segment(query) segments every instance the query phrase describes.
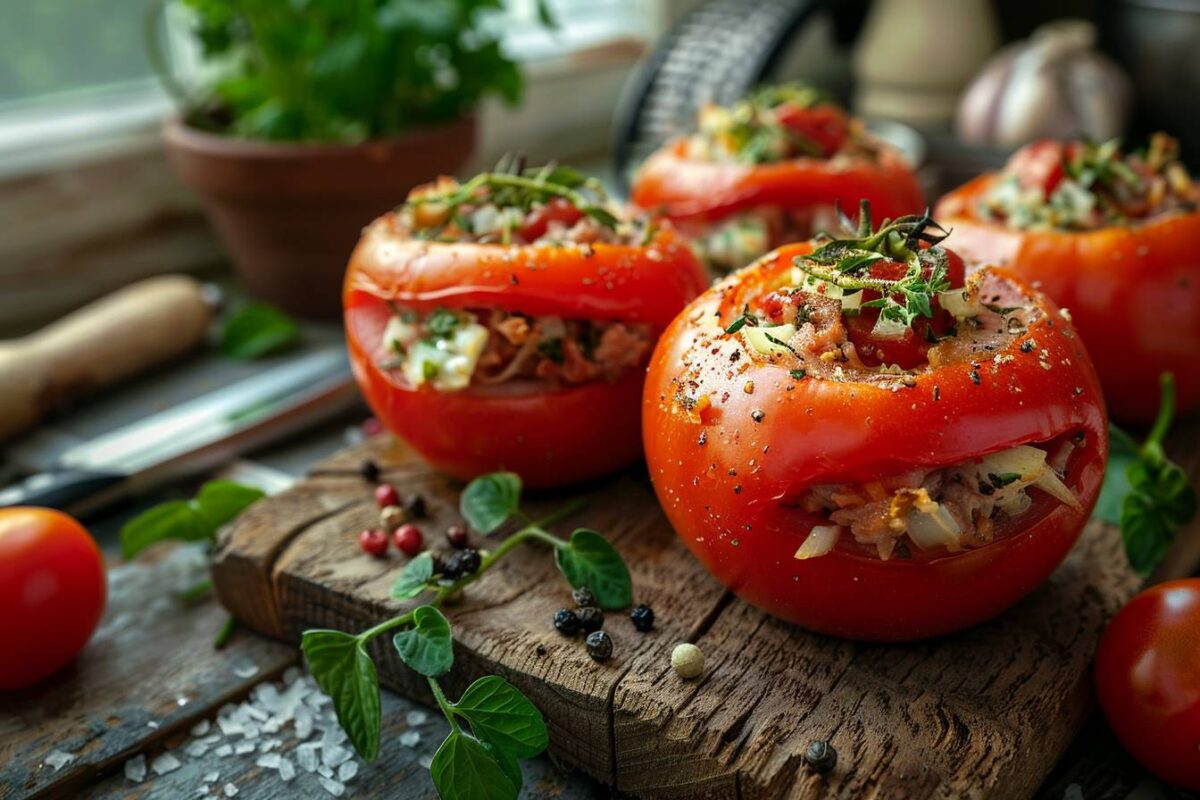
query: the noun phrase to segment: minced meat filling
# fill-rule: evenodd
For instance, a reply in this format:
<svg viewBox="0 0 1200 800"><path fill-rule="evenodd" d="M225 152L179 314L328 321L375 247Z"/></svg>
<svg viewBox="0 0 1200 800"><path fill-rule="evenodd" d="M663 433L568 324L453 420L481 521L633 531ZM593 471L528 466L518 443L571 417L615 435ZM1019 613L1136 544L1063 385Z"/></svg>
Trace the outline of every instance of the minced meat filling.
<svg viewBox="0 0 1200 800"><path fill-rule="evenodd" d="M398 309L390 320L382 340L386 354L380 367L401 372L412 386L426 383L441 391L458 391L473 385L492 385L524 380L573 385L598 380L614 381L626 370L643 363L652 345L649 325L617 322L604 322L544 316L536 317L496 309L467 311L439 309L424 317Z"/></svg>
<svg viewBox="0 0 1200 800"><path fill-rule="evenodd" d="M1178 210L1191 211L1197 207L1197 194L1187 170L1180 161L1178 142L1162 133L1153 135L1147 150L1126 155L1120 151L1118 139L1100 144L1078 142L1064 143L1047 141L1035 143L1017 152L984 195L978 207L979 216L1019 229L1091 230Z"/></svg>
<svg viewBox="0 0 1200 800"><path fill-rule="evenodd" d="M1017 516L1027 511L1032 503L1031 491L1038 490L1079 511L1081 504L1061 479L1076 443L1065 439L1051 451L1023 445L958 464L936 469L917 469L865 484L834 484L813 486L794 503L808 513L827 514L830 526L817 526L795 556L802 559L826 554L845 533L860 545L873 549L884 560L916 550L952 552L991 543L997 516Z"/></svg>
<svg viewBox="0 0 1200 800"><path fill-rule="evenodd" d="M655 231L648 217L631 215L609 199L600 183L566 167L546 167L539 169L497 173L483 173L463 184L450 177L440 177L436 182L415 188L391 218L392 225L405 236L439 242L549 247L598 244L645 244Z"/></svg>

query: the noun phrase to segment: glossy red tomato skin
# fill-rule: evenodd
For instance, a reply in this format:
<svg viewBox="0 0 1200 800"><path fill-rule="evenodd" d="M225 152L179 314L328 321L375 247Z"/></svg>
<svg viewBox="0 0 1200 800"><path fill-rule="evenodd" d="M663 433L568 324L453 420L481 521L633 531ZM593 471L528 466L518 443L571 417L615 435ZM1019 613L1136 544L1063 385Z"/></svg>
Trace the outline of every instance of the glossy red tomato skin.
<svg viewBox="0 0 1200 800"><path fill-rule="evenodd" d="M36 685L69 663L85 647L100 619L106 603L106 582L103 559L93 539L79 523L61 512L42 508L20 507L0 510L0 622L0 641L4 641L6 657L0 660L0 691L13 691Z"/></svg>
<svg viewBox="0 0 1200 800"><path fill-rule="evenodd" d="M1019 231L979 217L974 211L995 177L986 174L950 193L938 203L936 218L953 233L947 243L973 265L997 264L1013 272L1026 282L1034 284L1070 313L1091 354L1105 392L1108 408L1115 421L1138 425L1152 423L1159 406L1158 376L1166 370L1175 374L1177 408L1181 414L1200 408L1200 255L1200 212L1174 213L1144 221L1091 231Z"/></svg>
<svg viewBox="0 0 1200 800"><path fill-rule="evenodd" d="M793 104L786 104L776 110L777 118L781 124L814 143L820 148L823 156L830 157L840 149L846 140L848 131L848 122L844 113L839 108L829 105L820 105L808 108L802 108Z"/></svg>
<svg viewBox="0 0 1200 800"><path fill-rule="evenodd" d="M1139 594L1114 617L1100 641L1095 662L1095 676L1099 700L1108 722L1125 748L1150 771L1168 783L1188 790L1200 790L1200 577L1162 583Z"/></svg>
<svg viewBox="0 0 1200 800"><path fill-rule="evenodd" d="M374 351L388 317L387 299L413 309L495 307L529 314L646 323L656 337L677 312L708 283L703 269L688 246L665 224L647 248L598 244L583 248L512 247L466 244L440 244L397 239L383 219L368 230L351 260L344 297L348 346L355 375L370 406L383 423L435 466L461 480L501 468L517 472L530 488L564 486L606 475L638 459L641 453L639 422L642 368L629 368L613 382L600 380L550 391L510 391L503 386L442 393L426 386L413 390L389 371L380 369Z"/></svg>
<svg viewBox="0 0 1200 800"><path fill-rule="evenodd" d="M710 223L757 207L775 206L794 211L839 206L849 214L858 208L861 199L869 200L875 221L923 212L926 202L914 175L900 155L886 148L877 163L859 158L836 163L816 158L801 158L760 165L704 162L686 158L686 141L673 141L647 159L634 178L630 200L639 207L659 213L680 224Z"/></svg>
<svg viewBox="0 0 1200 800"><path fill-rule="evenodd" d="M1036 297L1049 316L1032 332L1052 371L1018 350L1016 341L1002 355L1014 355L1011 364L982 366L977 386L966 363L920 374L914 387L893 392L883 387L792 378L783 367L763 363L731 368L734 346L718 333L741 298L729 288L757 282L790 264L808 245L786 246L716 286L692 303L663 335L652 358L643 401L643 435L650 472L658 497L676 532L711 573L740 597L780 618L820 632L861 640L900 642L958 631L997 615L1038 586L1062 561L1084 527L1102 482L1107 449L1106 421L1098 384L1083 347L1051 303ZM1045 441L1072 431L1084 432L1084 444L1066 479L1083 506L1082 514L1062 504L1048 504L1038 521L989 545L938 558L884 561L838 547L826 556L800 561L793 557L814 522L778 502L813 483L866 482L915 467L939 467L1020 444ZM680 391L706 393L714 404L695 421L681 413L674 399ZM703 362L712 368L699 381L680 366Z"/></svg>

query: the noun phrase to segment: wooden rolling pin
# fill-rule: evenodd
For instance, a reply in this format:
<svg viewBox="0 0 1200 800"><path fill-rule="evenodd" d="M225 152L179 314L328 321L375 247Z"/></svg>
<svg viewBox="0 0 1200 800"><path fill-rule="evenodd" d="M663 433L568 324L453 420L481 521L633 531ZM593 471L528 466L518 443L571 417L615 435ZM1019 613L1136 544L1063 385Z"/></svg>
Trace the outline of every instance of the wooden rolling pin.
<svg viewBox="0 0 1200 800"><path fill-rule="evenodd" d="M50 413L76 402L79 398L175 358L200 343L215 312L215 302L200 282L184 275L167 275L144 280L119 290L76 311L27 337L0 342L0 440L32 427Z"/></svg>

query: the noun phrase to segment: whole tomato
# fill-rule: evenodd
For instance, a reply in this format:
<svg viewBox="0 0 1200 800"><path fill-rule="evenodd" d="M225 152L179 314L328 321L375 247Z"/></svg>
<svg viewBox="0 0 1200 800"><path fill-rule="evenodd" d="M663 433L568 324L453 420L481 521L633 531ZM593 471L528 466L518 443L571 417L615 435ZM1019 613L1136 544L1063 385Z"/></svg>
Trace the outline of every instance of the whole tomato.
<svg viewBox="0 0 1200 800"><path fill-rule="evenodd" d="M946 298L981 309L950 330L935 299L929 328L936 345L905 350L907 366L866 359L871 327L852 322L879 318L864 291L861 306L833 311L821 291L797 288L794 272L813 244L783 246L715 286L690 304L663 335L652 359L643 400L643 434L653 486L674 529L711 573L746 601L791 622L825 633L866 640L908 640L952 632L995 616L1031 591L1058 566L1082 531L1101 485L1107 451L1106 421L1097 381L1086 352L1068 322L1046 298L999 270L981 272ZM881 525L877 541L850 534L849 523L833 520L828 497L852 517L856 507L883 508L887 525L907 518L906 499L927 503L941 486L975 499L996 494L1024 473L980 473L979 486L953 473L1011 450L1028 455L1038 448L1067 455L1053 469L1062 476L1053 496L1034 487L1012 514L998 512L983 541L932 546L922 537L876 553L876 542L895 542ZM887 272L851 246L836 257L837 264L862 264L852 279L870 285ZM890 494L881 481L913 474L921 487ZM780 297L802 305L780 317ZM958 261L945 252L943 267L952 276ZM878 345L909 341L875 334ZM946 488L946 509L957 502ZM915 235L904 227L896 241Z"/></svg>
<svg viewBox="0 0 1200 800"><path fill-rule="evenodd" d="M1162 583L1139 594L1114 617L1100 641L1094 665L1099 700L1108 722L1125 748L1144 766L1165 781L1185 789L1200 790L1200 579L1194 578Z"/></svg>
<svg viewBox="0 0 1200 800"><path fill-rule="evenodd" d="M46 508L19 507L0 510L0 639L5 644L5 657L0 660L0 691L20 690L40 682L71 661L85 647L99 621L106 603L106 581L102 556L92 537L76 520L60 512Z"/></svg>

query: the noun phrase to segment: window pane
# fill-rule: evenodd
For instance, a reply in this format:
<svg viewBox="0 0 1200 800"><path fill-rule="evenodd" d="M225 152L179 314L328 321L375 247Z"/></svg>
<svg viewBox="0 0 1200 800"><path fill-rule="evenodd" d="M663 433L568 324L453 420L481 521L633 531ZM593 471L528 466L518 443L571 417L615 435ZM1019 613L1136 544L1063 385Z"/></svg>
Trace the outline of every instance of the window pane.
<svg viewBox="0 0 1200 800"><path fill-rule="evenodd" d="M143 22L149 0L0 0L0 103L28 99L75 90L109 86L144 79L151 74L142 42Z"/></svg>

